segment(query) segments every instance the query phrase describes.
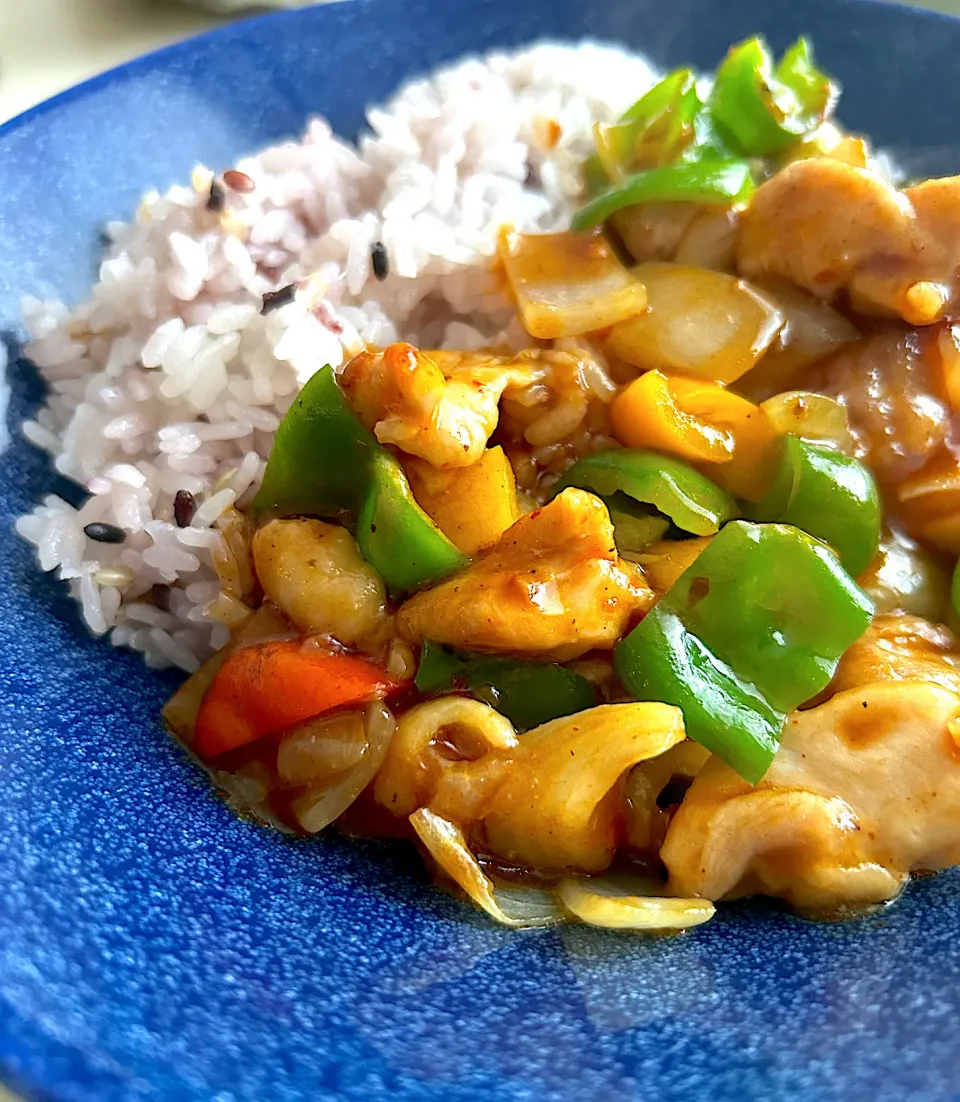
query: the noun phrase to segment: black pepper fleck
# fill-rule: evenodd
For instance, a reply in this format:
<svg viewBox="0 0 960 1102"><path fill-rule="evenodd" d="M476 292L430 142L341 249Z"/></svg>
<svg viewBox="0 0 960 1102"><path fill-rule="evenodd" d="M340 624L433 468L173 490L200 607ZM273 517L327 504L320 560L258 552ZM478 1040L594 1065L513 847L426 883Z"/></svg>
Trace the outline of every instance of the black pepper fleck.
<svg viewBox="0 0 960 1102"><path fill-rule="evenodd" d="M174 503L174 519L177 527L184 528L190 525L197 508L197 502L195 496L189 491L183 489L176 492Z"/></svg>
<svg viewBox="0 0 960 1102"><path fill-rule="evenodd" d="M382 241L375 241L371 249L371 260L373 272L376 279L381 282L385 280L389 274L389 256L386 247Z"/></svg>
<svg viewBox="0 0 960 1102"><path fill-rule="evenodd" d="M98 522L84 526L84 533L90 539L96 542L112 544L123 544L126 539L126 532L121 528L113 524Z"/></svg>
<svg viewBox="0 0 960 1102"><path fill-rule="evenodd" d="M260 315L266 315L293 302L295 298L297 286L294 282L275 291L264 293Z"/></svg>

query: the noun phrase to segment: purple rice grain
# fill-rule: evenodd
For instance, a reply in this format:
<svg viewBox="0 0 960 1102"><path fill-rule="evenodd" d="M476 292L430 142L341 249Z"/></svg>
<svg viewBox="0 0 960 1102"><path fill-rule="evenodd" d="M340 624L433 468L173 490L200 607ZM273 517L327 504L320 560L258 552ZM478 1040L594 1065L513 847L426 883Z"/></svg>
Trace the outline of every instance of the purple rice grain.
<svg viewBox="0 0 960 1102"><path fill-rule="evenodd" d="M126 532L121 528L112 524L100 522L94 522L85 526L83 530L88 538L96 542L111 544L123 544L126 539Z"/></svg>
<svg viewBox="0 0 960 1102"><path fill-rule="evenodd" d="M373 243L371 250L371 260L374 277L382 283L389 275L389 255L385 245L382 241L377 241Z"/></svg>
<svg viewBox="0 0 960 1102"><path fill-rule="evenodd" d="M260 315L266 315L293 302L296 296L297 284L292 283L275 291L264 293Z"/></svg>
<svg viewBox="0 0 960 1102"><path fill-rule="evenodd" d="M197 510L197 501L194 495L189 491L182 489L177 491L174 501L174 517L177 527L184 528L189 526Z"/></svg>
<svg viewBox="0 0 960 1102"><path fill-rule="evenodd" d="M240 193L248 193L254 191L256 187L255 181L247 174L235 169L224 171L222 178L224 184L233 191Z"/></svg>

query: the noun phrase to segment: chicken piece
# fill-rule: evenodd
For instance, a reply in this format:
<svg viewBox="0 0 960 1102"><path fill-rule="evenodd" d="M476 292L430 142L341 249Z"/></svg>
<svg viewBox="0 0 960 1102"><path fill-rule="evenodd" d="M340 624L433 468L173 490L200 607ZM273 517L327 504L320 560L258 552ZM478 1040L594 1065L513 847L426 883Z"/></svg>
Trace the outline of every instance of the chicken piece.
<svg viewBox="0 0 960 1102"><path fill-rule="evenodd" d="M577 489L566 489L549 504L519 519L487 555L458 575L409 599L397 613L397 628L407 641L419 643L425 638L473 651L506 652L562 661L572 659L596 647L611 648L637 614L649 608L655 598L637 567L618 558L608 509L597 497Z"/></svg>
<svg viewBox="0 0 960 1102"><path fill-rule="evenodd" d="M716 758L700 771L671 823L661 852L674 891L715 899L758 893L780 896L806 912L830 912L882 902L896 897L911 870L941 868L960 862L960 695L928 682L883 682L843 692L816 708L790 715L776 759L755 789Z"/></svg>
<svg viewBox="0 0 960 1102"><path fill-rule="evenodd" d="M960 641L949 628L912 615L877 616L870 628L843 656L827 691L831 694L884 681L930 681L960 695Z"/></svg>
<svg viewBox="0 0 960 1102"><path fill-rule="evenodd" d="M960 177L934 180L900 192L877 173L830 158L814 158L791 163L760 187L742 216L738 252L740 271L749 278L781 276L825 300L846 291L855 310L863 313L899 317L914 325L926 325L942 317L960 290L955 272L960 246Z"/></svg>
<svg viewBox="0 0 960 1102"><path fill-rule="evenodd" d="M259 529L253 538L253 553L257 576L267 597L305 633L329 635L347 646L374 646L385 638L389 627L384 583L376 572L362 557L355 540L344 528L312 519L275 519Z"/></svg>
<svg viewBox="0 0 960 1102"><path fill-rule="evenodd" d="M465 467L478 462L499 420L499 400L507 386L524 387L536 382L543 370L534 357L503 358L491 354L439 351L424 353L408 344L395 343L381 352L365 352L353 358L342 373L341 385L356 413L382 444L391 444L438 467Z"/></svg>

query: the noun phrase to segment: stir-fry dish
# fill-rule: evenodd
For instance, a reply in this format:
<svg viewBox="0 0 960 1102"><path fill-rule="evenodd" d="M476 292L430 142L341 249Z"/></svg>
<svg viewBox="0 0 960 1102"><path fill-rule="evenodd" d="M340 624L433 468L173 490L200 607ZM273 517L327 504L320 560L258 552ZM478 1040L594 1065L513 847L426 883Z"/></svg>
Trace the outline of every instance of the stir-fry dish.
<svg viewBox="0 0 960 1102"><path fill-rule="evenodd" d="M526 338L481 348L372 347L309 378L280 425L257 497L222 517L219 612L233 637L166 705L166 721L239 806L286 829L311 835L327 828L413 840L440 875L502 923L530 927L570 918L623 929L678 930L708 921L718 900L766 893L814 917L855 914L896 899L912 873L960 863L960 646L953 632L960 586L950 587L960 532L960 177L898 185L866 143L832 121L838 93L802 38L777 61L759 38L734 46L709 81L684 68L666 76L614 123L595 126L595 153L582 165L585 202L566 232L528 235L504 224L494 265Z"/></svg>

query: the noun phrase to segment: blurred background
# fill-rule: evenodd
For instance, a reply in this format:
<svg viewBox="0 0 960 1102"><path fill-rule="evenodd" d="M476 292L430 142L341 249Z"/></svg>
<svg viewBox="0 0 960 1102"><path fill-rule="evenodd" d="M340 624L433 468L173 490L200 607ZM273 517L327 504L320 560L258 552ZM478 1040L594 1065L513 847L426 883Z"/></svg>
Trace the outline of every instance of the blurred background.
<svg viewBox="0 0 960 1102"><path fill-rule="evenodd" d="M0 0L0 123L73 84L135 56L237 18L275 8L309 6L306 0L149 0ZM960 0L913 0L923 6L960 15Z"/></svg>

